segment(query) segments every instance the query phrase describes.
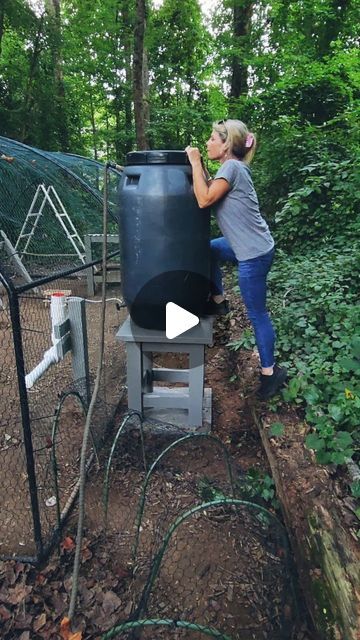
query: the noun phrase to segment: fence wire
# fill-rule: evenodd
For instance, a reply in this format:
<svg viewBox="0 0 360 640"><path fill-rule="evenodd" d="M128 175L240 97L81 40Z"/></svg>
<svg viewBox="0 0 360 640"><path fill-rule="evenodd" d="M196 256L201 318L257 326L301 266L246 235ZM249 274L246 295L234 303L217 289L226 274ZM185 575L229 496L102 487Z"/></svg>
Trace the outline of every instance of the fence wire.
<svg viewBox="0 0 360 640"><path fill-rule="evenodd" d="M87 530L102 540L102 547L127 576L126 587L120 596L124 606L117 611L118 622L106 631L96 627L96 633L103 631L102 639L119 638L196 638L211 637L238 640L283 640L290 638L295 616L296 602L292 587L293 573L285 530L276 515L261 501L249 502L245 500L246 476L230 457L223 444L213 436L191 435L172 426L145 422L142 426L137 414L126 417L113 432L113 439L101 453L101 473L91 478L87 490ZM105 509L106 519L100 509L101 503ZM104 571L109 570L111 565L104 564Z"/></svg>
<svg viewBox="0 0 360 640"><path fill-rule="evenodd" d="M46 188L53 187L82 242L85 234L97 234L102 232L102 197L104 164L78 156L43 151L0 136L0 230L4 232L14 247L16 244L38 188L42 185ZM83 264L47 199L25 254L21 252L19 244L20 256L31 277L53 274L62 269ZM108 207L110 225L109 233L117 233L116 200L117 187L121 173L114 169L108 169L110 197ZM39 192L33 211L38 212L43 202L43 192ZM27 231L31 231L35 216L30 221Z"/></svg>
<svg viewBox="0 0 360 640"><path fill-rule="evenodd" d="M42 537L44 545L51 541L54 528L58 523L53 461L55 454L58 476L58 488L61 512L66 508L77 486L79 469L79 458L86 413L73 393L83 396L87 383L91 392L98 360L98 341L101 306L95 299L85 303L85 313L88 343L89 379L74 378L71 353L66 354L63 360L51 366L26 394L29 417L29 433L32 443L35 486L29 487L28 461L25 454L22 407L23 402L19 394L16 356L14 348L14 320L11 313L12 302L2 286L0 313L0 347L2 355L0 366L0 456L1 460L0 499L2 506L0 518L0 554L4 557L11 555L36 557L37 551L33 528L33 514L29 492L36 492ZM53 291L63 291L66 296L77 296L86 300L86 278L79 273L75 278L56 277L49 283L37 286L23 294L14 289L18 308L18 333L21 338L25 375L34 369L51 345L50 297ZM111 421L123 392L125 377L124 348L115 339L116 330L124 317L124 313L115 300L107 303L105 334L105 350L103 374L92 424L92 449L101 445L107 426ZM12 276L12 283L21 284L17 275L13 276L11 261L3 255L2 272Z"/></svg>

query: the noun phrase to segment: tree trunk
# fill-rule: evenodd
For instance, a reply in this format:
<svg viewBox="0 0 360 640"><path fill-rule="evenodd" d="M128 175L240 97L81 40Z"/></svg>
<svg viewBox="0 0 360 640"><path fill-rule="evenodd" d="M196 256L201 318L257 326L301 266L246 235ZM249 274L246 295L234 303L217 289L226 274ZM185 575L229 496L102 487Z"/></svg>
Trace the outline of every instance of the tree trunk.
<svg viewBox="0 0 360 640"><path fill-rule="evenodd" d="M123 14L124 32L123 36L124 50L125 80L124 95L125 128L125 154L132 150L133 140L132 127L133 123L132 108L132 84L133 80L132 65L132 40L133 26L129 11L128 0L125 0L123 8Z"/></svg>
<svg viewBox="0 0 360 640"><path fill-rule="evenodd" d="M50 25L51 39L50 46L52 51L53 69L56 99L56 118L59 143L62 151L68 151L70 147L65 98L65 88L63 76L62 44L61 23L60 0L45 0L45 6L50 19Z"/></svg>
<svg viewBox="0 0 360 640"><path fill-rule="evenodd" d="M248 93L248 68L244 57L246 53L248 37L251 29L251 21L253 9L253 2L250 0L234 0L233 5L233 31L235 51L232 64L231 90L230 94L232 98L237 98Z"/></svg>
<svg viewBox="0 0 360 640"><path fill-rule="evenodd" d="M25 143L29 132L29 124L31 116L31 112L33 103L33 86L40 55L42 49L41 42L43 31L44 16L41 15L38 28L35 39L32 53L29 65L29 74L27 80L23 104L24 104L23 111L21 139Z"/></svg>
<svg viewBox="0 0 360 640"><path fill-rule="evenodd" d="M129 0L118 0L116 10L116 30L117 35L114 41L113 51L114 67L121 69L122 73L116 76L114 80L114 99L112 109L115 113L116 129L116 134L114 142L115 146L115 156L118 163L123 164L125 154L133 148L133 133L132 124L133 120L132 111L133 94L132 79L132 68L133 40L134 26L133 21L134 17L132 8L129 4ZM122 78L125 70L125 80Z"/></svg>
<svg viewBox="0 0 360 640"><path fill-rule="evenodd" d="M92 133L93 144L94 158L96 160L98 159L97 140L97 136L95 117L95 113L93 99L93 92L91 84L91 76L89 79L89 86L90 108L90 114Z"/></svg>
<svg viewBox="0 0 360 640"><path fill-rule="evenodd" d="M148 80L147 57L144 45L144 40L146 24L146 0L136 0L136 19L134 37L133 79L134 110L135 116L136 139L137 149L144 149L148 148L147 128L149 121L149 107L147 91L148 89Z"/></svg>

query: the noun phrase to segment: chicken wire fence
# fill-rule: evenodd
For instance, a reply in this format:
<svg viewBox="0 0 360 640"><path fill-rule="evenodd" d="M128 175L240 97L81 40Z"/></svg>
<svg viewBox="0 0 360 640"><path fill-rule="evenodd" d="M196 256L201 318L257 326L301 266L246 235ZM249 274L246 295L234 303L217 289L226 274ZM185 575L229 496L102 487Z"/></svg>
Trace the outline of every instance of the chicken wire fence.
<svg viewBox="0 0 360 640"><path fill-rule="evenodd" d="M101 305L87 299L90 272L93 292L95 272L101 281L101 243L97 244L90 261L84 251L84 235L95 233L101 238L104 205L101 191L104 185L104 165L81 157L41 151L5 138L0 138L0 347L1 351L0 378L0 453L1 459L0 496L2 507L0 517L0 554L4 557L19 557L36 563L50 551L77 493L80 451L84 424L97 366ZM88 461L100 445L121 396L124 380L124 358L121 345L115 344L115 328L121 321L120 300L115 299L107 304L105 322L105 349L102 378L93 418ZM54 342L51 303L53 293L61 291L67 302L69 324ZM115 231L116 191L120 173L107 167L107 216ZM54 360L55 342L61 342L62 360L49 366L49 352ZM112 269L119 252L115 251L106 255L106 270ZM44 373L38 376L38 368L43 365Z"/></svg>
<svg viewBox="0 0 360 640"><path fill-rule="evenodd" d="M286 533L277 516L262 503L249 499L246 476L231 458L225 445L217 437L207 434L189 434L172 425L143 421L134 413L126 416L110 443L102 450L100 463L103 472L91 477L87 486L86 529L103 536L103 543L113 550L109 555L126 576L116 622L106 630L97 628L92 631L103 640L114 638L199 638L208 637L237 640L290 639L295 619L296 601L292 585L293 572Z"/></svg>
<svg viewBox="0 0 360 640"><path fill-rule="evenodd" d="M32 561L38 561L55 540L61 514L65 517L76 494L79 470L79 459L85 420L98 362L101 305L84 298L84 280L79 277L72 280L60 277L41 285L26 285L26 291L14 286L7 270L2 262L0 277L2 284L0 318L0 347L2 355L0 366L0 499L2 507L0 515L0 552L3 557L25 557ZM123 347L115 341L115 333L124 312L115 298L107 303L105 318L105 348L101 382L92 422L89 459L101 444L122 395L125 372ZM50 298L54 290L64 292L70 309L71 300L75 305L75 315L71 322L72 348L59 362L52 364L33 384L29 384L29 373L34 371L52 344L52 326L50 314ZM83 368L73 367L78 353L86 362ZM57 469L57 483L54 471L55 465Z"/></svg>

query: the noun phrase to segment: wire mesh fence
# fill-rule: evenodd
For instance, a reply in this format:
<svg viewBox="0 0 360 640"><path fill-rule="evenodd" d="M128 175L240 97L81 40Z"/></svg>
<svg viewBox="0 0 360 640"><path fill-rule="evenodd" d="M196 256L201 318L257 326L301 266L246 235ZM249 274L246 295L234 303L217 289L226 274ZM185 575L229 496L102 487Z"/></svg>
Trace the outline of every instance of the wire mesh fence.
<svg viewBox="0 0 360 640"><path fill-rule="evenodd" d="M86 300L86 268L68 278L62 273L41 285L39 280L26 285L14 270L11 258L3 249L1 253L0 324L0 347L2 355L0 366L0 455L1 459L0 498L2 506L0 524L1 555L38 559L52 542L61 518L66 515L75 496L78 482L80 450L89 397L92 390L98 361L101 304L96 299ZM107 304L105 328L105 351L101 384L92 422L91 451L99 447L121 397L125 376L123 347L115 341L116 328L120 324L123 312L116 297ZM80 302L84 309L81 326L75 319L71 330L72 342L71 350L58 362L49 366L33 384L29 384L28 378L52 347L51 297L54 291L63 293L69 307ZM86 375L73 365L82 350L87 359Z"/></svg>
<svg viewBox="0 0 360 640"><path fill-rule="evenodd" d="M137 414L126 417L101 455L101 473L90 479L87 491L87 530L101 537L102 544L125 579L126 587L122 589L116 623L101 636L105 640L112 638L198 638L209 637L239 640L290 639L294 621L296 601L292 587L293 572L285 530L276 515L260 500L248 501L246 476L230 457L225 446L213 435L182 433L172 425L146 422L142 424ZM96 633L107 627L105 621ZM104 572L110 566L103 563Z"/></svg>
<svg viewBox="0 0 360 640"><path fill-rule="evenodd" d="M79 156L46 152L0 136L0 229L16 250L26 269L32 277L53 274L62 269L84 264L85 251L83 242L85 234L102 233L102 194L104 179L104 165ZM116 200L117 186L121 173L115 169L108 169L109 193L108 210L110 218L109 232L116 232Z"/></svg>
<svg viewBox="0 0 360 640"><path fill-rule="evenodd" d="M103 165L77 156L69 157L38 150L5 138L0 138L0 329L0 347L2 356L0 364L0 449L2 476L0 480L0 497L2 508L0 518L0 554L4 557L22 557L36 562L55 541L60 522L69 510L77 491L82 434L98 361L101 306L95 299L87 300L89 268L94 276L94 262L100 262L100 250L87 262L83 240L84 234L101 233L103 213L102 190L105 173ZM122 346L115 343L115 330L122 319L117 290L112 302L107 305L105 328L105 351L102 378L92 422L91 451L97 449L119 403L124 382L124 356ZM51 317L51 299L54 292L62 292L72 313L67 350L55 365L44 365L44 372L40 376L36 372L54 348L53 323ZM116 186L120 175L117 171L107 171L108 182L111 186L112 200L106 209L115 228ZM66 336L60 340L65 346ZM82 309L76 307L81 300ZM112 259L108 250L108 262Z"/></svg>

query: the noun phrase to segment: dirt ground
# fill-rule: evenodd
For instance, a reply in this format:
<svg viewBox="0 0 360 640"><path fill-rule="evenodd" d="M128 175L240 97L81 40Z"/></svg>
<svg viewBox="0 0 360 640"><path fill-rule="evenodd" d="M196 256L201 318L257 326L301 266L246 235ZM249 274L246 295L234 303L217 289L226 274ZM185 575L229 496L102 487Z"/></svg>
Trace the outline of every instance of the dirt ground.
<svg viewBox="0 0 360 640"><path fill-rule="evenodd" d="M138 507L146 474L144 458L148 469L164 449L183 434L170 429L159 432L146 426L142 440L136 419L119 440L109 470L107 522L103 510L104 480L111 442L102 451L99 462L91 470L86 493L86 517L79 585L78 603L73 627L83 631L83 639L98 638L120 620L137 618L186 620L196 626L191 630L159 626L114 636L124 638L202 638L198 625L220 630L234 640L313 640L305 624L300 594L294 595L297 589L296 575L282 530L273 516L282 518L272 504L256 496L250 498L247 471L254 470L261 475L269 473L269 466L253 413L265 414L256 397L258 361L256 353L242 350L233 352L225 345L240 336L247 323L243 310L236 308L229 316L216 322L214 346L207 349L206 384L213 389L213 421L211 435L219 439L189 440L173 449L156 465L148 483L141 522ZM60 640L60 621L67 612L71 588L76 516L74 511L59 549L44 567L34 568L21 562L10 561L0 563L0 628L4 640ZM253 504L234 507L224 505L193 510L202 502L231 495L234 488L236 497ZM231 483L221 443L225 445L231 457L230 467L233 479ZM116 419L116 426L120 425L127 409L121 404ZM149 590L151 570L159 560L159 569ZM114 350L112 370L122 369ZM119 317L115 316L109 326L115 331ZM109 329L108 339L114 349L113 335ZM170 366L174 363L172 355L163 364ZM260 511L262 507L270 510L270 515ZM78 456L79 442L73 448ZM163 549L165 535L169 544ZM69 415L77 410L70 406ZM186 519L182 514L193 511ZM139 535L135 551L136 531ZM170 529L177 518L178 525Z"/></svg>

